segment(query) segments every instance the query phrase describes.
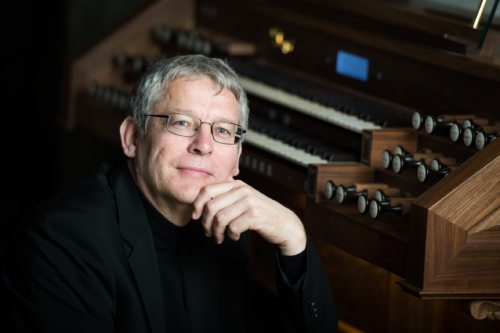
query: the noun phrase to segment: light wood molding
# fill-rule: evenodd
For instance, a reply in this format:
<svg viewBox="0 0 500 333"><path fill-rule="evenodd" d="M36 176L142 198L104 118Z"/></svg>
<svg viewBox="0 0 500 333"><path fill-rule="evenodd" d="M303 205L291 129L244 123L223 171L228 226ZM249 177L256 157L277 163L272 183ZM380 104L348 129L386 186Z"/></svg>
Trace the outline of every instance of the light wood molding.
<svg viewBox="0 0 500 333"><path fill-rule="evenodd" d="M413 291L425 298L445 297L456 298L479 298L492 299L500 297L500 156L500 140L496 140L434 186L432 191L427 191L415 201L411 216L409 254L409 268L408 281L414 287ZM411 286L405 285L411 290Z"/></svg>

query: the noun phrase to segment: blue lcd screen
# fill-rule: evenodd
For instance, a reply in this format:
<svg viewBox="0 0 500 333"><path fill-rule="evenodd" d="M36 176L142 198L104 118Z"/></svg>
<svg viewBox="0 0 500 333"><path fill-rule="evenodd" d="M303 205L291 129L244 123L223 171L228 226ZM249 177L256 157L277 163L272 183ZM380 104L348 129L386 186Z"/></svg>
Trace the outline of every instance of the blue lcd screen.
<svg viewBox="0 0 500 333"><path fill-rule="evenodd" d="M369 63L368 59L354 54L339 50L337 54L336 71L338 74L350 77L359 80L364 81L368 81L369 67Z"/></svg>

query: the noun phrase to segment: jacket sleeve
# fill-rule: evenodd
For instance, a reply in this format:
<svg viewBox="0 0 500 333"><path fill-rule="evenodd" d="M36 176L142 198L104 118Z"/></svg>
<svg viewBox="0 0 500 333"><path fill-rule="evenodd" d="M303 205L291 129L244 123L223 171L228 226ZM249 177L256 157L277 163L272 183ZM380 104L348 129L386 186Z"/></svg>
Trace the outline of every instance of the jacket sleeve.
<svg viewBox="0 0 500 333"><path fill-rule="evenodd" d="M81 216L75 218L76 212L66 213L52 213L39 220L28 229L20 234L19 238L12 242L15 246L7 253L5 266L2 270L2 283L10 303L8 316L13 326L13 332L112 332L114 311L113 278L109 267L100 258L97 243L100 235L92 235L90 229L85 227L85 219Z"/></svg>
<svg viewBox="0 0 500 333"><path fill-rule="evenodd" d="M337 316L335 305L329 279L326 273L318 255L311 241L309 239L306 248L306 270L300 279L291 286L286 275L280 266L279 261L277 256L277 279L277 289L280 303L284 313L284 319L288 327L288 331L295 332L312 332L316 333L325 332L338 332Z"/></svg>

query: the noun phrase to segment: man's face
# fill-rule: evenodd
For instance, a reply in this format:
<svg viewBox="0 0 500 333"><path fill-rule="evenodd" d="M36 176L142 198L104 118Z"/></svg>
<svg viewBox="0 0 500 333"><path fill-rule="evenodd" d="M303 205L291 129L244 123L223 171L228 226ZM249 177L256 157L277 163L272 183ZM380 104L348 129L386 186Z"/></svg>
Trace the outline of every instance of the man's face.
<svg viewBox="0 0 500 333"><path fill-rule="evenodd" d="M140 187L149 199L160 206L167 204L192 204L202 188L209 184L230 180L239 173L238 162L241 151L240 145L226 145L215 142L212 137L210 125L204 123L194 137L183 137L166 131L166 119L154 117L150 117L148 127L144 136L137 138L135 158L135 164L137 179ZM160 114L164 115L175 112L179 112L199 118L204 122L225 121L239 124L239 115L237 111L237 101L234 95L228 90L222 90L207 77L203 76L199 78L182 78L172 81L169 85L164 99L159 101L154 107L153 114Z"/></svg>

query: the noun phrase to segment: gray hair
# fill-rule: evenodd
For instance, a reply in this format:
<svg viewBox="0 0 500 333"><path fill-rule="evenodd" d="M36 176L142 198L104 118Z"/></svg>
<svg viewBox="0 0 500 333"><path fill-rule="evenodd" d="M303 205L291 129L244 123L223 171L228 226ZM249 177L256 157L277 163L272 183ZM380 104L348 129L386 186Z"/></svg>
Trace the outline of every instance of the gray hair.
<svg viewBox="0 0 500 333"><path fill-rule="evenodd" d="M184 77L191 78L203 76L207 76L222 89L227 89L233 93L238 103L238 110L241 126L246 129L248 124L249 108L246 94L239 82L238 76L235 72L227 63L220 59L207 57L202 55L183 55L161 60L155 63L148 68L133 91L130 101L130 112L139 129L141 135L145 134L147 126L148 116L152 113L153 107L164 95L169 83L176 79Z"/></svg>

